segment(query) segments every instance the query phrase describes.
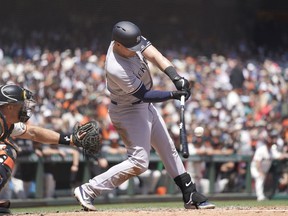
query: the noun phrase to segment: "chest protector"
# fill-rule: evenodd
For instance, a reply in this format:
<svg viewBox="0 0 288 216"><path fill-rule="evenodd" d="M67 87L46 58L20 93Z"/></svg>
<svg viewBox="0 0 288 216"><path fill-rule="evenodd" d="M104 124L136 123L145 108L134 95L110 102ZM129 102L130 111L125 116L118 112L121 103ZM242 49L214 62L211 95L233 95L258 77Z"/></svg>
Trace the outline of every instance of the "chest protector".
<svg viewBox="0 0 288 216"><path fill-rule="evenodd" d="M12 125L9 129L8 127L5 118L1 112L0 113L0 165L2 165L7 169L10 171L12 171L14 167L16 158L17 158L17 153L19 149L19 147L11 140L10 135L13 129L13 127Z"/></svg>

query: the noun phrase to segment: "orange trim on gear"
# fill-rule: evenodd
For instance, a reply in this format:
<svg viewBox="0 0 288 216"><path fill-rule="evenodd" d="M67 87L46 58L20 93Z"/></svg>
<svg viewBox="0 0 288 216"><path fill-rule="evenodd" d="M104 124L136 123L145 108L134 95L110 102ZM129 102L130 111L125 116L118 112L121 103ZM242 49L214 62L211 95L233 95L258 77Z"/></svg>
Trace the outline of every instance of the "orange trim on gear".
<svg viewBox="0 0 288 216"><path fill-rule="evenodd" d="M5 158L1 157L5 160L1 163L7 166L8 166L12 171L15 165L15 163L13 159L8 155L7 155L6 151L0 150L0 157L5 155L7 157Z"/></svg>
<svg viewBox="0 0 288 216"><path fill-rule="evenodd" d="M5 166L6 164L12 171L14 168L15 164L11 157L8 157L4 162Z"/></svg>

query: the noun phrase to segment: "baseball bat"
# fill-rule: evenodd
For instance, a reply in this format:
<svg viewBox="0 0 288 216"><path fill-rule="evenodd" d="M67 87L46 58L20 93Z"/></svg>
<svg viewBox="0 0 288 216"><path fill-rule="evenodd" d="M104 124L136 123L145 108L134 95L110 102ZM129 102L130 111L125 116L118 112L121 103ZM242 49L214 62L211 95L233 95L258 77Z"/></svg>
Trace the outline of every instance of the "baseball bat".
<svg viewBox="0 0 288 216"><path fill-rule="evenodd" d="M183 95L181 96L180 105L180 122L179 126L180 132L180 146L182 146L182 155L184 158L188 158L189 157L189 153L188 146L186 130L185 121L185 96Z"/></svg>

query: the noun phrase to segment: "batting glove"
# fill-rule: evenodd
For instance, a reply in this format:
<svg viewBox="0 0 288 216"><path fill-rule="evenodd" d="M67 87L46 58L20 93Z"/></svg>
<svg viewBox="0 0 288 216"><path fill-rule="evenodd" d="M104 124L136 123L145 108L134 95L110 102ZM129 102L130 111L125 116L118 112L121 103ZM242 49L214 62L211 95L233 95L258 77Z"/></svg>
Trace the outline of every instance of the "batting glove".
<svg viewBox="0 0 288 216"><path fill-rule="evenodd" d="M188 91L189 90L190 92L190 85L188 80L183 77L178 76L174 78L173 82L177 90L184 90Z"/></svg>
<svg viewBox="0 0 288 216"><path fill-rule="evenodd" d="M191 94L190 89L189 91L185 90L181 90L183 91L172 91L171 94L171 98L174 99L181 100L181 96L185 95L183 96L185 96L185 101L188 100Z"/></svg>

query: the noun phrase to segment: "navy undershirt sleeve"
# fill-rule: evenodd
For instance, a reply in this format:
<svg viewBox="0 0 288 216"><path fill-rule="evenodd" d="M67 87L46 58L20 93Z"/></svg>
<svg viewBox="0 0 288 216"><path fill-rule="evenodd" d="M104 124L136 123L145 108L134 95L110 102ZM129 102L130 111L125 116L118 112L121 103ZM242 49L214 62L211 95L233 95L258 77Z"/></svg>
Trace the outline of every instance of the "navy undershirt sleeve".
<svg viewBox="0 0 288 216"><path fill-rule="evenodd" d="M133 94L133 95L144 102L161 102L165 101L169 99L171 99L171 93L172 92L168 91L150 90L149 92L143 84L138 91Z"/></svg>

